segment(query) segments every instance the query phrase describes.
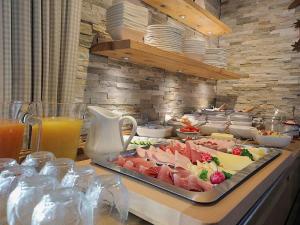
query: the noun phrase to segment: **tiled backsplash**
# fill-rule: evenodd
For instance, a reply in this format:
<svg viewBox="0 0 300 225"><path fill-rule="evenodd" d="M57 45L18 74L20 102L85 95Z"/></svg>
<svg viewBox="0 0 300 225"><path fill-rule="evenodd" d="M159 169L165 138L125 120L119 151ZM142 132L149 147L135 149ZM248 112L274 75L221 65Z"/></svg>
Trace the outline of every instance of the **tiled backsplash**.
<svg viewBox="0 0 300 225"><path fill-rule="evenodd" d="M217 90L219 104L230 101L233 105L236 101L235 108L242 108L251 105L263 105L255 111L261 114L265 114L269 115L273 113L273 104L289 116L291 116L293 106L296 106L296 115L300 118L300 56L299 52L293 52L291 46L299 37L299 31L294 28L294 24L300 17L300 6L296 9L288 10L288 5L292 2L287 0L260 0L256 1L248 0L226 0L222 6L221 19L232 28L232 33L220 38L220 46L228 49L229 53L228 64L238 72L249 74L250 78L228 81L218 81Z"/></svg>

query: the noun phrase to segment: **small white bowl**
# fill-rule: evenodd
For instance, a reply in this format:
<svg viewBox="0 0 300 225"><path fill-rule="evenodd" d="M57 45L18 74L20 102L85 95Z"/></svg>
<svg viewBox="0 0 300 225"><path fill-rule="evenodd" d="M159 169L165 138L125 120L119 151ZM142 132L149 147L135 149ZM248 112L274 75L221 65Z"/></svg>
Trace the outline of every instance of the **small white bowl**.
<svg viewBox="0 0 300 225"><path fill-rule="evenodd" d="M270 136L260 135L258 132L255 136L255 141L259 143L261 145L269 147L282 148L283 148L289 145L292 139L292 137L287 135L277 136Z"/></svg>
<svg viewBox="0 0 300 225"><path fill-rule="evenodd" d="M199 137L200 136L200 132L181 132L180 129L177 129L176 132L177 136L182 139L190 138L195 139Z"/></svg>
<svg viewBox="0 0 300 225"><path fill-rule="evenodd" d="M231 121L232 126L233 125L246 126L252 126L252 121L248 122L242 121Z"/></svg>
<svg viewBox="0 0 300 225"><path fill-rule="evenodd" d="M226 124L218 124L208 123L206 124L205 124L201 126L200 127L200 133L204 135L211 135L213 133L222 133L224 132L226 128Z"/></svg>
<svg viewBox="0 0 300 225"><path fill-rule="evenodd" d="M254 138L257 132L257 129L255 127L247 126L234 125L230 125L229 128L229 132L235 136L236 137L251 139Z"/></svg>
<svg viewBox="0 0 300 225"><path fill-rule="evenodd" d="M138 126L137 129L137 134L140 136L146 137L159 138L170 137L172 133L172 127L170 126L162 126L158 125L158 126L153 125L149 127L143 126Z"/></svg>

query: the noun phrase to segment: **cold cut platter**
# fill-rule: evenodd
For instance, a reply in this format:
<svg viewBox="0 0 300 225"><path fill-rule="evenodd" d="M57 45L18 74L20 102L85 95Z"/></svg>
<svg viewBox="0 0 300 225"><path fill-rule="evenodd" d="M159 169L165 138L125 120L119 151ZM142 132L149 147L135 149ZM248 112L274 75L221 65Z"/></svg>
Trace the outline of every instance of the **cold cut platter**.
<svg viewBox="0 0 300 225"><path fill-rule="evenodd" d="M176 140L172 140L165 144L155 145L145 148L139 148L119 153L104 154L92 161L98 165L117 172L134 178L169 192L198 203L213 203L219 200L225 196L279 155L282 150L260 147L256 147L249 145L239 145L232 141L227 141L208 138L202 138L198 140L190 140L183 143Z"/></svg>

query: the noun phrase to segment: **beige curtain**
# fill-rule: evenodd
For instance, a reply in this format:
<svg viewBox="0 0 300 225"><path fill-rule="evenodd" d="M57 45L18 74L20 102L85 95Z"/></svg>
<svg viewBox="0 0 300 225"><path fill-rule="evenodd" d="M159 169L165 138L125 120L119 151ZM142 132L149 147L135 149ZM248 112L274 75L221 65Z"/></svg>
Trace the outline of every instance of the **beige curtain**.
<svg viewBox="0 0 300 225"><path fill-rule="evenodd" d="M81 0L0 0L0 7L0 102L16 100L29 101L37 101L41 100L49 102L73 102L73 89L75 80L76 70L77 53L79 42Z"/></svg>

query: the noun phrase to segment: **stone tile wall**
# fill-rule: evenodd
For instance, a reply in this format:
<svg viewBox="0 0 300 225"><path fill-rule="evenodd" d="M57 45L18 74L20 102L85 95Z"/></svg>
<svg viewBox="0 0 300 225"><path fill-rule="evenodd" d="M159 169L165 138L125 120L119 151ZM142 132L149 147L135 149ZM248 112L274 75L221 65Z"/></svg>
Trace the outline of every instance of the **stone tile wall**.
<svg viewBox="0 0 300 225"><path fill-rule="evenodd" d="M263 105L256 112L262 115L271 115L273 111L273 106L277 107L289 116L291 116L292 106L296 106L296 115L300 118L300 53L293 52L291 46L295 41L299 39L299 30L295 30L293 25L300 16L300 6L296 9L288 10L288 5L292 2L289 0L224 0L221 9L221 19L233 29L232 33L220 38L220 46L228 49L229 54L229 67L243 74L249 74L249 78L231 81L218 81L217 88L217 95L218 104L225 102L229 103L236 108L242 108L253 105Z"/></svg>
<svg viewBox="0 0 300 225"><path fill-rule="evenodd" d="M89 50L95 37L98 36L102 39L109 39L109 35L105 31L105 14L106 10L111 4L111 0L83 0L82 11L82 17L80 33L80 43L78 63L78 71L76 83L76 88L77 92L76 101L83 101L90 104L96 104L111 110L134 116L141 123L150 120L163 120L165 113L174 114L180 114L184 112L207 106L215 102L215 81L208 81L192 76L167 72L163 70L155 68L150 68L111 60L103 57L90 54ZM151 10L153 15L150 23L165 22L168 17L152 10ZM194 35L192 31L190 35Z"/></svg>

